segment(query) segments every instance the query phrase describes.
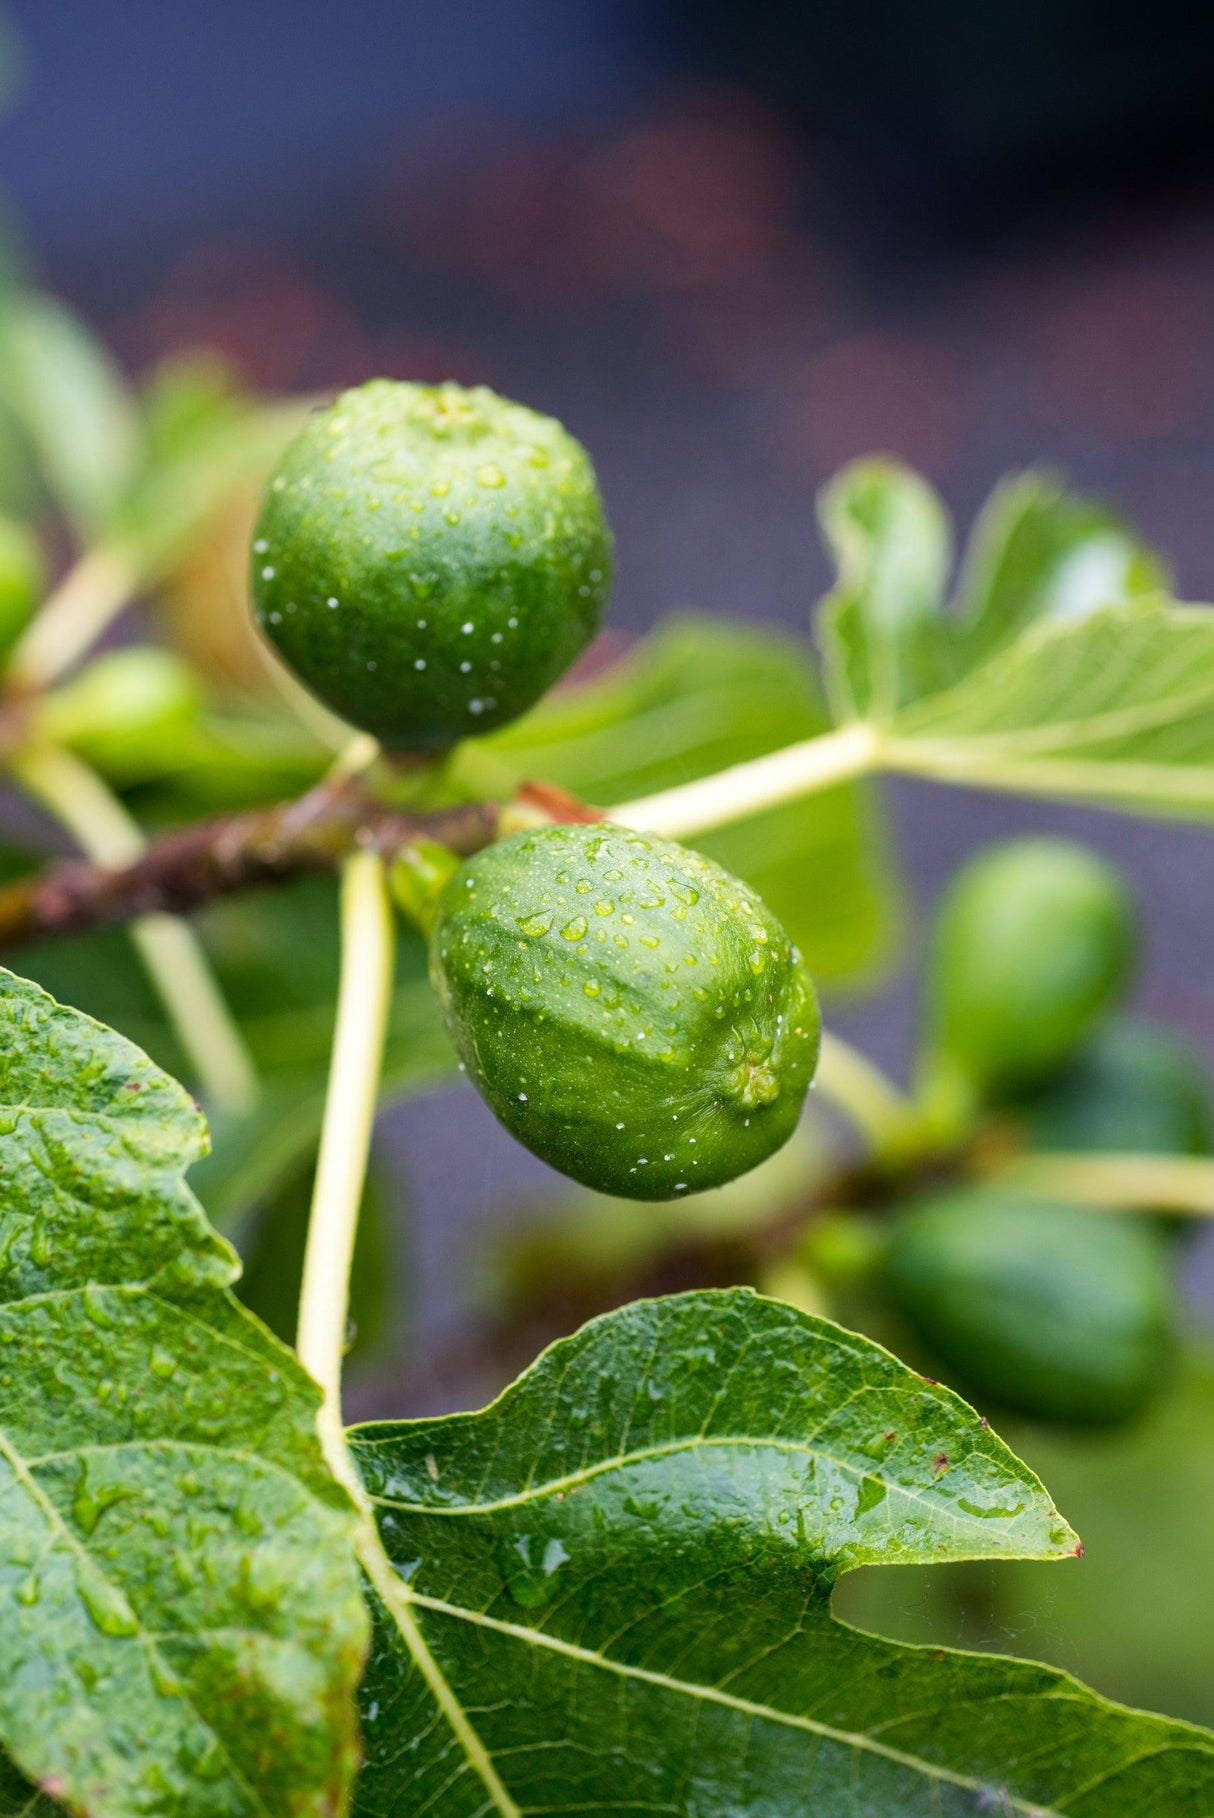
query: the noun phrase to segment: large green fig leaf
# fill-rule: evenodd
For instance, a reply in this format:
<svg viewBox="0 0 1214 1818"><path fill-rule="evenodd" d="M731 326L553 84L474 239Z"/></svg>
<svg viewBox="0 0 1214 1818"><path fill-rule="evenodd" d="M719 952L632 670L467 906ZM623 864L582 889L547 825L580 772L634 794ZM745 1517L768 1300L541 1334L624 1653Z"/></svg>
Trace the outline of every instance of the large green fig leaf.
<svg viewBox="0 0 1214 1818"><path fill-rule="evenodd" d="M290 1353L232 1299L235 1256L208 1226L182 1175L206 1144L203 1121L185 1093L129 1043L11 974L0 974L0 1602L0 1739L23 1774L73 1811L95 1818L235 1818L340 1812L357 1749L351 1696L363 1656L365 1620L352 1560L352 1509L323 1464L315 1426L318 1395Z"/></svg>
<svg viewBox="0 0 1214 1818"><path fill-rule="evenodd" d="M836 1597L847 1619L908 1641L981 1639L984 1645L1028 1645L1035 1656L1094 1680L1111 1696L1207 1724L1214 1722L1214 1483L1214 1358L1200 1352L1183 1358L1168 1391L1135 1421L1101 1432L1008 1422L1015 1447L1044 1476L1078 1524L1088 1550L1081 1571L1043 1572L1030 1564L930 1566L897 1573L864 1570L849 1576Z"/></svg>
<svg viewBox="0 0 1214 1818"><path fill-rule="evenodd" d="M808 646L786 633L683 613L670 619L604 674L558 691L521 720L484 740L467 742L457 753L453 779L470 794L507 795L525 778L553 781L604 807L656 792L824 732L830 727ZM696 837L694 844L735 874L745 878L788 930L818 981L847 981L885 960L898 922L898 893L875 804L865 788L852 784L831 789Z"/></svg>
<svg viewBox="0 0 1214 1818"><path fill-rule="evenodd" d="M604 1317L553 1348L485 1413L354 1430L351 1450L376 1511L385 1558L371 1561L376 1639L362 1695L366 1757L355 1806L364 1814L674 1813L696 1818L968 1818L983 1812L1050 1818L1157 1818L1214 1813L1214 1735L1110 1705L1057 1671L1011 1660L905 1647L856 1632L831 1618L828 1601L835 1576L858 1565L991 1557L1057 1559L1080 1549L1037 1480L955 1395L912 1372L871 1341L739 1290L642 1303Z"/></svg>

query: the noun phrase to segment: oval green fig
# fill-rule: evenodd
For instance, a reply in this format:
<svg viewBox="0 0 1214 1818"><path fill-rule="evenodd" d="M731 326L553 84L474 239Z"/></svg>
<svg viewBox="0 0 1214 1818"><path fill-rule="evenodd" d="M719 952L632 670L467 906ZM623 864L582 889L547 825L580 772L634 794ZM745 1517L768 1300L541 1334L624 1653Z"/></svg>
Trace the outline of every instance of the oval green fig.
<svg viewBox="0 0 1214 1818"><path fill-rule="evenodd" d="M1097 1424L1122 1419L1141 1407L1160 1384L1173 1334L1173 1294L1163 1235L1143 1220L979 1188L935 1198L912 1207L895 1225L886 1263L889 1294L958 1387L1041 1420Z"/></svg>
<svg viewBox="0 0 1214 1818"><path fill-rule="evenodd" d="M39 546L25 526L0 513L0 658L7 655L33 615L45 582L45 566Z"/></svg>
<svg viewBox="0 0 1214 1818"><path fill-rule="evenodd" d="M55 741L68 746L105 774L122 781L133 781L162 769L173 741L196 726L203 703L201 686L192 668L172 651L151 645L136 645L101 654L41 703L40 730Z"/></svg>
<svg viewBox="0 0 1214 1818"><path fill-rule="evenodd" d="M946 894L938 919L928 983L929 1036L937 1052L985 1094L995 1096L1047 1075L1067 1060L1127 983L1135 951L1135 918L1129 894L1120 876L1096 854L1068 840L1041 837L1014 840L982 852L963 868Z"/></svg>
<svg viewBox="0 0 1214 1818"><path fill-rule="evenodd" d="M313 418L284 454L267 490L253 542L252 588L257 621L295 673L335 712L397 750L437 750L513 719L536 701L580 653L596 630L611 585L612 543L593 469L585 450L553 419L502 399L485 387L427 386L379 379L347 392Z"/></svg>
<svg viewBox="0 0 1214 1818"><path fill-rule="evenodd" d="M1199 1156L1211 1153L1211 1081L1196 1055L1169 1031L1137 1020L1118 1018L1103 1025L1065 1067L1043 1085L1011 1101L1009 1108L1032 1147L1049 1150L1121 1151Z"/></svg>
<svg viewBox="0 0 1214 1818"><path fill-rule="evenodd" d="M797 1124L818 1055L819 1016L813 983L783 929L752 891L711 861L670 841L604 824L548 827L512 835L467 861L446 889L431 937L431 975L463 1065L498 1117L523 1144L564 1173L602 1191L629 1198L660 1199L714 1187L753 1168L785 1142Z"/></svg>

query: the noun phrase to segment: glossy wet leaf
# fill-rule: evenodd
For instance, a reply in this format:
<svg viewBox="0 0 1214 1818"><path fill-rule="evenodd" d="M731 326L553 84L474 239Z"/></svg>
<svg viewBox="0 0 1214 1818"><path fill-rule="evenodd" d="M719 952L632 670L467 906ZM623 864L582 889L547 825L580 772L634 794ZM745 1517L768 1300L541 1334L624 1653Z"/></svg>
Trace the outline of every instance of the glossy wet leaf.
<svg viewBox="0 0 1214 1818"><path fill-rule="evenodd" d="M599 1320L555 1347L483 1414L357 1429L351 1441L394 1570L376 1573L375 1646L362 1696L367 1755L355 1806L366 1817L425 1810L445 1818L484 1813L666 1812L705 1817L969 1818L981 1812L1115 1818L1214 1812L1214 1736L1115 1708L1053 1670L1017 1661L903 1647L844 1627L828 1611L834 1577L856 1566L968 1558L1063 1559L1078 1543L1036 1479L956 1396L907 1369L874 1343L779 1304L734 1291L639 1304Z"/></svg>
<svg viewBox="0 0 1214 1818"><path fill-rule="evenodd" d="M366 1623L351 1562L349 1505L323 1465L315 1430L316 1393L290 1354L230 1296L236 1258L209 1227L182 1174L206 1143L203 1123L187 1095L126 1041L9 973L0 975L0 1160L4 1179L0 1237L0 1737L22 1771L74 1810L101 1818L329 1814L339 1811L356 1750L350 1695L358 1674Z"/></svg>
<svg viewBox="0 0 1214 1818"><path fill-rule="evenodd" d="M1151 1709L1165 1709L1195 1722L1214 1723L1214 1529L1208 1516L1214 1504L1214 1359L1202 1352L1186 1358L1170 1390L1144 1417L1104 1434L1061 1430L1010 1420L1004 1425L1017 1448L1057 1493L1085 1539L1086 1558L1078 1571L1044 1572L1028 1564L931 1566L894 1574L861 1570L841 1586L840 1599L847 1619L911 1642L937 1641L1020 1649L1091 1680L1102 1692Z"/></svg>
<svg viewBox="0 0 1214 1818"><path fill-rule="evenodd" d="M619 803L676 785L828 730L829 724L808 646L783 632L682 613L666 622L604 674L560 690L523 719L492 737L460 748L454 775L470 794L506 794L525 778L555 781L599 805ZM750 884L788 930L816 978L828 983L871 970L888 956L899 918L897 885L872 798L861 785L827 790L695 838L694 845Z"/></svg>

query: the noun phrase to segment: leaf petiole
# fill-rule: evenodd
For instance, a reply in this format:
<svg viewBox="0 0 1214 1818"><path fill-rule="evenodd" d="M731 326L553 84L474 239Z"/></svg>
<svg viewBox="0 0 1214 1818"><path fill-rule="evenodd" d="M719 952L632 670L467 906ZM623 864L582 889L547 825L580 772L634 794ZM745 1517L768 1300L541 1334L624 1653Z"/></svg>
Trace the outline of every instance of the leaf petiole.
<svg viewBox="0 0 1214 1818"><path fill-rule="evenodd" d="M16 646L6 666L5 684L18 691L32 691L48 687L88 651L105 629L129 604L137 578L132 564L119 549L100 545L86 552L64 575Z"/></svg>
<svg viewBox="0 0 1214 1818"><path fill-rule="evenodd" d="M857 721L683 785L610 808L605 817L614 822L669 837L681 838L716 828L814 792L841 784L873 771L880 765L880 734L872 723Z"/></svg>
<svg viewBox="0 0 1214 1818"><path fill-rule="evenodd" d="M1111 1212L1151 1211L1214 1217L1214 1158L1127 1152L1053 1152L1021 1155L996 1177L1002 1182L1047 1197Z"/></svg>
<svg viewBox="0 0 1214 1818"><path fill-rule="evenodd" d="M821 1096L838 1108L857 1127L877 1157L901 1155L914 1146L922 1131L922 1121L912 1101L869 1058L837 1036L823 1032L814 1086Z"/></svg>
<svg viewBox="0 0 1214 1818"><path fill-rule="evenodd" d="M356 853L344 863L341 892L342 962L334 1040L304 1263L297 1340L299 1358L323 1391L320 1434L331 1469L349 1487L353 1474L344 1441L340 1403L342 1362L345 1349L350 1270L376 1106L394 969L395 930L382 859L367 849Z"/></svg>

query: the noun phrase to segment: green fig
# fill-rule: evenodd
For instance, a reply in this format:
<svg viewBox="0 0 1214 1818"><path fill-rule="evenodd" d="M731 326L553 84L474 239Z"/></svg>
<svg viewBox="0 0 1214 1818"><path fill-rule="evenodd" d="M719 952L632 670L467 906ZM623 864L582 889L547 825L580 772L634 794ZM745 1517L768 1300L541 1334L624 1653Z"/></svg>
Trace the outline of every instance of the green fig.
<svg viewBox="0 0 1214 1818"><path fill-rule="evenodd" d="M604 1192L637 1199L663 1199L720 1185L754 1167L786 1142L796 1126L816 1063L820 1019L812 981L782 927L748 887L707 859L668 840L604 824L545 827L516 834L468 859L447 887L431 937L431 975L462 1062L496 1115L526 1147L571 1177Z"/></svg>
<svg viewBox="0 0 1214 1818"><path fill-rule="evenodd" d="M928 1036L938 1059L964 1076L981 1095L994 1098L1050 1074L1074 1053L1128 982L1136 946L1135 912L1124 881L1104 860L1080 845L1063 839L1040 837L1014 840L982 851L962 869L945 896L938 918L928 980Z"/></svg>
<svg viewBox="0 0 1214 1818"><path fill-rule="evenodd" d="M137 780L164 767L166 753L173 741L196 726L202 706L202 689L191 667L171 651L153 645L139 645L105 652L45 699L40 708L39 730L56 742L68 746L106 774L121 781Z"/></svg>
<svg viewBox="0 0 1214 1818"><path fill-rule="evenodd" d="M1101 1027L1071 1061L1045 1084L1011 1102L1009 1108L1034 1148L1050 1150L1121 1151L1198 1156L1211 1153L1211 1097L1209 1076L1193 1052L1167 1030L1131 1019L1114 1019Z"/></svg>
<svg viewBox="0 0 1214 1818"><path fill-rule="evenodd" d="M1095 1424L1123 1419L1145 1403L1161 1382L1174 1328L1173 1291L1163 1236L1149 1222L1127 1215L1095 1211L991 1189L970 1189L926 1200L902 1215L895 1224L886 1261L889 1294L956 1387L1041 1420Z"/></svg>
<svg viewBox="0 0 1214 1818"><path fill-rule="evenodd" d="M396 750L438 750L516 718L550 688L593 637L610 589L612 542L593 469L584 449L555 420L499 397L485 387L428 386L379 379L347 392L313 418L285 452L269 484L253 541L252 589L257 622L292 669L330 709Z"/></svg>

